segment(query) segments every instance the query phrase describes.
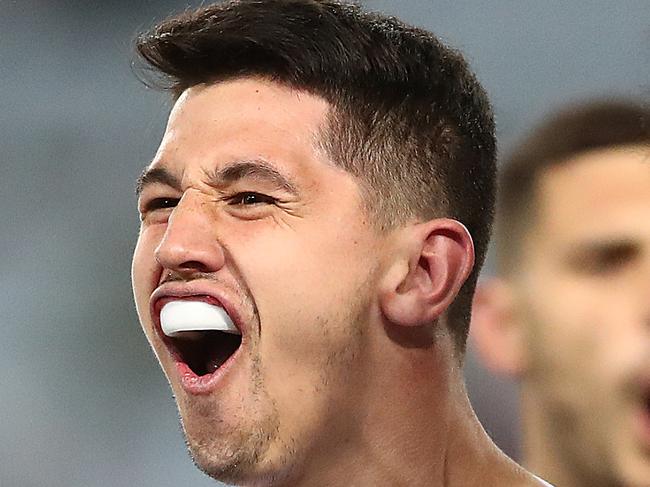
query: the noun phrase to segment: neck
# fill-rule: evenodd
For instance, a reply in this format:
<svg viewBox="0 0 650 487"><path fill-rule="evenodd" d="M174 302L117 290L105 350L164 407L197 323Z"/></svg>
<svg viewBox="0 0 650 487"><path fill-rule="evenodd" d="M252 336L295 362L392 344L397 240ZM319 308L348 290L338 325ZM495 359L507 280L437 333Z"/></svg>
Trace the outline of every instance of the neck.
<svg viewBox="0 0 650 487"><path fill-rule="evenodd" d="M367 486L427 486L468 487L490 485L511 486L538 485L531 477L499 451L483 430L469 403L463 382L462 371L451 351L451 340L444 339L427 349L397 347L387 355L374 353L378 357L392 356L391 361L382 360L365 371L362 392L355 399L362 406L353 420L355 427L349 438L339 438L334 448L321 449L325 453L303 469L303 477L290 483L294 487L336 485Z"/></svg>
<svg viewBox="0 0 650 487"><path fill-rule="evenodd" d="M523 385L521 399L521 412L523 428L525 466L555 485L571 487L622 487L594 465L583 466L581 461L572 449L566 446L575 443L575 439L566 437L575 434L568 428L564 427L553 416L533 388Z"/></svg>

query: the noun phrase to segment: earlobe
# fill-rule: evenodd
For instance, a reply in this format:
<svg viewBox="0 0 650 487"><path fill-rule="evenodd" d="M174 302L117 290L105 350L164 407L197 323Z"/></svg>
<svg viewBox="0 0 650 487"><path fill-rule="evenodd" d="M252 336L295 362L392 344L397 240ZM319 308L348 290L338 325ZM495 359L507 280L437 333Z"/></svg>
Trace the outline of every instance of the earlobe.
<svg viewBox="0 0 650 487"><path fill-rule="evenodd" d="M402 247L403 259L396 261L389 274L390 278L380 298L383 313L392 323L403 326L419 326L431 324L446 310L453 301L470 273L474 262L474 252L472 240L466 228L459 222L449 219L436 219L415 225L406 230Z"/></svg>
<svg viewBox="0 0 650 487"><path fill-rule="evenodd" d="M497 278L493 278L488 281L479 283L474 298L470 331L470 344L476 351L484 365L494 373L505 375L515 378L520 377L525 373L526 365L523 325L518 318L515 299L512 288L507 282Z"/></svg>

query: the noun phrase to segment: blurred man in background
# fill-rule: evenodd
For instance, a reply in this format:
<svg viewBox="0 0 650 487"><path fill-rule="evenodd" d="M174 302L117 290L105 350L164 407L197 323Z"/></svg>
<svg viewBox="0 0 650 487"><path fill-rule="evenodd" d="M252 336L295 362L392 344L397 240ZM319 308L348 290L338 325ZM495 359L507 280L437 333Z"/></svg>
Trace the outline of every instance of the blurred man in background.
<svg viewBox="0 0 650 487"><path fill-rule="evenodd" d="M578 105L549 119L517 148L501 170L496 233L498 278L482 283L475 297L472 335L478 351L491 370L520 379L525 463L529 468L562 487L650 487L650 111L633 103L605 101Z"/></svg>
<svg viewBox="0 0 650 487"><path fill-rule="evenodd" d="M216 479L243 485L327 486L540 486L540 482L501 453L486 435L472 411L464 387L461 367L475 282L489 238L494 197L495 147L492 117L487 98L461 56L424 31L332 1L298 0L245 0L212 6L166 21L138 42L139 53L168 80L175 102L159 151L137 185L142 225L133 261L133 286L140 321L173 389L189 447L197 466Z"/></svg>

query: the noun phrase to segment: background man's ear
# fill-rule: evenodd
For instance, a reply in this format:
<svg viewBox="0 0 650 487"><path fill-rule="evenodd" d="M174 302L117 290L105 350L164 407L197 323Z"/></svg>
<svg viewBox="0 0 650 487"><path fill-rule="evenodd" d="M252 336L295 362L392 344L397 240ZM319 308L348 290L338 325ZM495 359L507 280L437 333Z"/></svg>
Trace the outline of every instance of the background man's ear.
<svg viewBox="0 0 650 487"><path fill-rule="evenodd" d="M512 286L504 280L497 278L492 278L484 282L480 282L475 293L474 298L470 331L470 344L476 351L485 366L496 374L519 377L525 373L526 365L525 331L524 325L520 319L516 304L516 299Z"/></svg>
<svg viewBox="0 0 650 487"><path fill-rule="evenodd" d="M405 229L399 241L398 257L388 273L380 295L380 303L383 313L391 323L403 326L413 326L430 325L448 308L471 272L474 262L474 249L472 240L466 228L460 223L451 219L434 219Z"/></svg>

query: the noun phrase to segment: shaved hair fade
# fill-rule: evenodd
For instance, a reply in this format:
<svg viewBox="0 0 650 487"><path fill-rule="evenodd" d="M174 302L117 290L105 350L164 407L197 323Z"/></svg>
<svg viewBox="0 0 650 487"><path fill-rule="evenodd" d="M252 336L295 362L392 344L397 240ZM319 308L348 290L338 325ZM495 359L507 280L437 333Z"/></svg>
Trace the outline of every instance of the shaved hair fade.
<svg viewBox="0 0 650 487"><path fill-rule="evenodd" d="M322 97L332 107L319 141L333 161L359 181L371 220L382 230L410 221L423 221L438 217L454 217L468 228L475 242L476 266L447 313L447 320L460 352L464 351L475 283L487 249L494 212L496 177L496 146L492 113L486 94L460 53L451 49L427 31L404 24L398 19L364 11L358 6L332 0L231 0L189 11L162 22L137 40L136 49L153 74L147 77L147 83L169 90L175 98L189 87L245 77L263 78Z"/></svg>
<svg viewBox="0 0 650 487"><path fill-rule="evenodd" d="M522 243L528 229L534 226L538 185L539 180L546 170L564 164L578 155L591 151L637 145L650 145L650 109L647 105L634 100L614 99L598 99L575 104L549 116L538 126L516 147L500 169L499 173L496 236L496 253L497 267L502 274L509 275L519 266Z"/></svg>

